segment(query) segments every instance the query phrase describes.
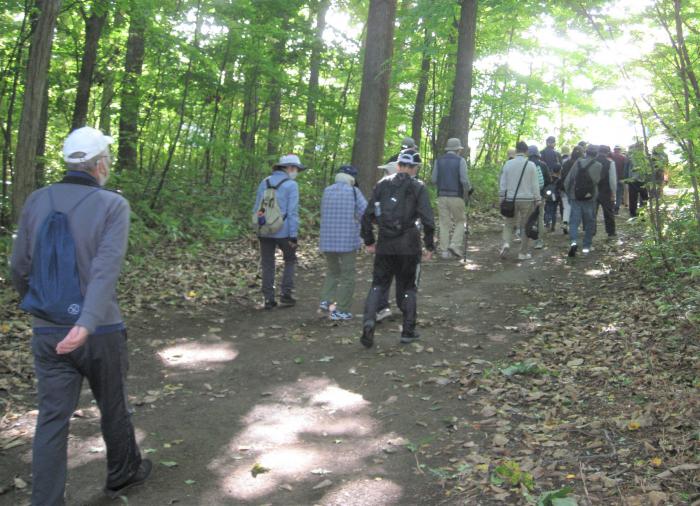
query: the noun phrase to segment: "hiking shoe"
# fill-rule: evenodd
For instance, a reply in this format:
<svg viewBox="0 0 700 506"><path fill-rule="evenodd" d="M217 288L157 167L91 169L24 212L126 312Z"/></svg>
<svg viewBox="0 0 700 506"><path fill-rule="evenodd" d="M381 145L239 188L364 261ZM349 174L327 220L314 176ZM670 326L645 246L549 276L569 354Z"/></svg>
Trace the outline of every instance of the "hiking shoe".
<svg viewBox="0 0 700 506"><path fill-rule="evenodd" d="M443 251L441 254L441 259L445 260L449 260L451 257L450 252L448 251Z"/></svg>
<svg viewBox="0 0 700 506"><path fill-rule="evenodd" d="M117 488L105 488L104 491L107 496L111 499L115 499L122 495L126 490L134 487L143 484L149 476L152 470L152 462L148 459L143 459L138 469L134 475L122 485Z"/></svg>
<svg viewBox="0 0 700 506"><path fill-rule="evenodd" d="M271 300L265 300L264 305L264 309L267 310L271 310L279 305L278 304L274 299L273 299L269 299Z"/></svg>
<svg viewBox="0 0 700 506"><path fill-rule="evenodd" d="M504 258L507 254L510 247L511 246L507 243L503 244L499 251L499 254L500 258Z"/></svg>
<svg viewBox="0 0 700 506"><path fill-rule="evenodd" d="M568 252L568 257L575 257L578 247L578 245L574 242L575 243L571 243L570 248Z"/></svg>
<svg viewBox="0 0 700 506"><path fill-rule="evenodd" d="M568 234L568 222L563 222L562 225L562 232L564 235Z"/></svg>
<svg viewBox="0 0 700 506"><path fill-rule="evenodd" d="M282 295L280 298L280 305L284 307L290 307L295 306L297 301L290 295Z"/></svg>
<svg viewBox="0 0 700 506"><path fill-rule="evenodd" d="M363 346L367 348L371 348L374 344L374 336L375 328L374 324L370 323L365 323L360 341Z"/></svg>
<svg viewBox="0 0 700 506"><path fill-rule="evenodd" d="M585 255L589 255L588 254L593 251L593 247L585 247L582 249L582 253Z"/></svg>
<svg viewBox="0 0 700 506"><path fill-rule="evenodd" d="M328 312L331 304L329 301L321 301L319 304L319 310L323 312Z"/></svg>
<svg viewBox="0 0 700 506"><path fill-rule="evenodd" d="M528 260L532 258L532 255L529 253L524 254L520 253L522 254L518 254L518 260Z"/></svg>
<svg viewBox="0 0 700 506"><path fill-rule="evenodd" d="M348 321L352 319L353 317L352 313L334 310L334 311L330 313L330 319L334 321Z"/></svg>
<svg viewBox="0 0 700 506"><path fill-rule="evenodd" d="M449 254L457 258L462 258L462 255L455 250L454 248L450 247L448 249Z"/></svg>
<svg viewBox="0 0 700 506"><path fill-rule="evenodd" d="M415 330L411 332L406 331L401 333L400 342L400 343L405 344L409 344L418 340L420 337L419 332L418 334Z"/></svg>
<svg viewBox="0 0 700 506"><path fill-rule="evenodd" d="M536 240L534 245L534 249L543 249L544 247L544 245L543 240L539 239L537 240Z"/></svg>
<svg viewBox="0 0 700 506"><path fill-rule="evenodd" d="M377 312L376 321L378 323L392 316L392 312L391 308L387 307Z"/></svg>

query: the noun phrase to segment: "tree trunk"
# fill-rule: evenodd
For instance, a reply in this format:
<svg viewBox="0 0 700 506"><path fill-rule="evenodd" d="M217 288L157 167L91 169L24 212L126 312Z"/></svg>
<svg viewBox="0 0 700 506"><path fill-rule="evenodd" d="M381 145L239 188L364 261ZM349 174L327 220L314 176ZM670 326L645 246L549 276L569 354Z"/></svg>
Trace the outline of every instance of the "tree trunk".
<svg viewBox="0 0 700 506"><path fill-rule="evenodd" d="M366 37L363 46L364 52L363 75L352 155L352 164L360 170L359 179L360 188L366 195L370 194L378 174L376 167L383 161L384 145L393 49L393 39L396 10L396 0L370 0Z"/></svg>
<svg viewBox="0 0 700 506"><path fill-rule="evenodd" d="M89 103L94 71L97 59L100 37L106 21L108 12L108 5L100 1L96 1L93 6L93 10L89 17L84 17L85 25L85 43L79 75L72 121L71 130L82 127L86 125Z"/></svg>
<svg viewBox="0 0 700 506"><path fill-rule="evenodd" d="M111 135L111 106L114 94L114 73L107 69L105 69L105 73L102 84L102 89L100 109L99 128L101 131L107 135Z"/></svg>
<svg viewBox="0 0 700 506"><path fill-rule="evenodd" d="M276 64L270 77L270 92L267 149L266 154L272 159L278 155L280 140L280 135L282 94L282 80L278 77L284 74L286 60L285 55L285 49L287 41L287 33L289 26L289 20L285 17L282 22L282 27L279 39L274 46L274 53L276 57L272 60Z"/></svg>
<svg viewBox="0 0 700 506"><path fill-rule="evenodd" d="M121 85L121 104L119 124L118 170L134 170L138 167L137 154L137 147L139 134L138 127L140 101L139 90L139 77L142 72L145 48L146 19L133 8L130 21L125 62L125 70Z"/></svg>
<svg viewBox="0 0 700 506"><path fill-rule="evenodd" d="M207 185L211 182L212 178L211 159L211 154L216 142L216 127L222 99L222 89L226 75L226 70L233 41L233 33L229 31L225 52L219 70L219 76L214 93L213 100L214 104L212 117L209 130L209 138L205 149L204 160L205 169L204 172L204 180Z"/></svg>
<svg viewBox="0 0 700 506"><path fill-rule="evenodd" d="M458 31L458 43L456 68L451 107L449 119L448 136L460 139L467 155L469 151L468 140L469 122L471 99L472 75L475 50L475 43L477 12L477 0L461 0L461 13Z"/></svg>
<svg viewBox="0 0 700 506"><path fill-rule="evenodd" d="M420 149L424 111L425 109L426 96L429 82L431 62L430 55L428 50L431 42L430 37L430 31L425 26L424 47L422 54L421 71L412 120L412 137Z"/></svg>
<svg viewBox="0 0 700 506"><path fill-rule="evenodd" d="M38 11L36 27L32 36L28 61L23 105L19 128L13 189L12 190L13 220L16 221L27 197L35 188L36 181L35 177L36 155L41 128L40 123L50 61L54 30L61 5L61 0L42 0L36 7Z"/></svg>
<svg viewBox="0 0 700 506"><path fill-rule="evenodd" d="M316 137L315 131L317 119L317 114L316 105L319 98L319 78L321 62L321 53L323 49L323 35L326 24L326 15L330 4L330 0L320 0L318 8L316 28L314 42L310 59L310 70L305 124L306 128L304 154L304 158L308 165L312 165L315 151Z"/></svg>

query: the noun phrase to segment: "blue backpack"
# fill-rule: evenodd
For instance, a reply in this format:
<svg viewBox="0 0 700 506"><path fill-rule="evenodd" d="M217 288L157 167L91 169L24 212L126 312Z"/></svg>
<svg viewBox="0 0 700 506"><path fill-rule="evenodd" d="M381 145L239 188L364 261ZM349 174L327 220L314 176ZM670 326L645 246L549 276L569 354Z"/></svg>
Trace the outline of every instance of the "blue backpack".
<svg viewBox="0 0 700 506"><path fill-rule="evenodd" d="M29 279L29 290L19 305L21 309L41 319L60 325L75 325L81 313L84 297L81 289L74 240L70 230L68 216L89 197L101 189L96 189L90 192L80 200L66 213L56 211L56 209L50 187L48 193L52 210L43 222L37 237L33 253L31 271Z"/></svg>

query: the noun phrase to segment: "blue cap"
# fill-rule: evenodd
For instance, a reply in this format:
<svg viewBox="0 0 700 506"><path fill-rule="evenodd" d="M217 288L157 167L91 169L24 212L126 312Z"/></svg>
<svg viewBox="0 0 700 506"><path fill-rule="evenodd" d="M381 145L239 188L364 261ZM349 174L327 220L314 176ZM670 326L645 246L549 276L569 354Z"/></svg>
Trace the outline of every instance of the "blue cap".
<svg viewBox="0 0 700 506"><path fill-rule="evenodd" d="M357 168L356 168L351 165L344 165L339 168L339 172L347 174L355 178L356 178L359 172Z"/></svg>

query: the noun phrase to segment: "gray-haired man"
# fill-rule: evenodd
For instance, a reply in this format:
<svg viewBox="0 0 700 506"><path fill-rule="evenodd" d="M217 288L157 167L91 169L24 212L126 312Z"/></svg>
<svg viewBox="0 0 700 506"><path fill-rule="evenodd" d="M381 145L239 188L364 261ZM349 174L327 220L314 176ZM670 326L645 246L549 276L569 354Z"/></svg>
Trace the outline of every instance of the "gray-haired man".
<svg viewBox="0 0 700 506"><path fill-rule="evenodd" d="M111 159L109 148L112 140L93 128L83 127L72 132L65 141L63 151L68 171L61 182L33 192L28 198L22 211L11 260L13 283L22 297L40 285L33 277L32 260L44 220L54 211L65 213L74 243L79 283L84 299L77 321L72 327L34 317L32 346L38 383L39 412L33 445L32 472L32 505L63 505L67 469L67 442L70 419L78 404L83 378L87 378L101 414L101 427L107 450L107 481L105 491L110 497L116 497L126 489L144 482L151 470L151 461L141 459L128 409L125 383L127 367L126 331L116 298L116 286L127 245L130 212L128 202L119 194L101 189L109 177Z"/></svg>

